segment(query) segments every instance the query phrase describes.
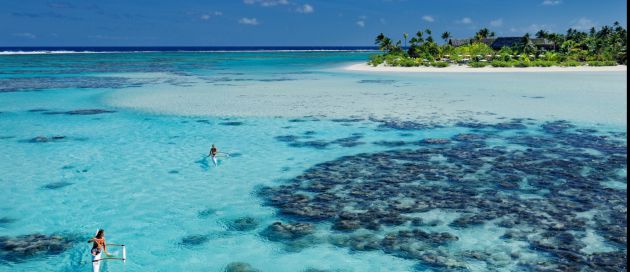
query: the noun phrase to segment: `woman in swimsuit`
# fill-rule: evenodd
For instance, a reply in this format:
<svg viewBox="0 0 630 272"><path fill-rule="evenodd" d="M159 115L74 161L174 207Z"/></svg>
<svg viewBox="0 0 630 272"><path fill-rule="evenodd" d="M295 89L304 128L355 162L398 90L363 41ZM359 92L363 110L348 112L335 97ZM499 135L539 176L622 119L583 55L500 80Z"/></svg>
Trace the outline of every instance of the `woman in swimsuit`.
<svg viewBox="0 0 630 272"><path fill-rule="evenodd" d="M91 250L91 254L96 257L98 255L102 252L105 252L106 255L110 255L107 251L106 243L104 235L104 231L103 229L99 229L95 237L91 238L87 243L92 242L93 246Z"/></svg>
<svg viewBox="0 0 630 272"><path fill-rule="evenodd" d="M217 161L216 156L218 152L218 150L214 144L212 144L212 146L210 150L210 152L208 156L209 158L211 155L214 166L217 166Z"/></svg>

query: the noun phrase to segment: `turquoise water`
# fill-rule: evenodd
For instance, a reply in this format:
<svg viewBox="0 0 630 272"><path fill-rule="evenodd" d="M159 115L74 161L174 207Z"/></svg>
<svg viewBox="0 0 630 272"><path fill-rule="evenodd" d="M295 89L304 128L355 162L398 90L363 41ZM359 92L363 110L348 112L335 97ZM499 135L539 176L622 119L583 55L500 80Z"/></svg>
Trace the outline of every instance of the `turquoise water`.
<svg viewBox="0 0 630 272"><path fill-rule="evenodd" d="M332 220L310 220L288 216L257 192L266 186L273 188L287 184L319 164L352 156L418 148L407 143L396 145L395 141L411 142L431 138L449 139L459 134L471 132L498 136L487 142L519 151L527 148L509 142L509 137L541 134L540 125L548 121L567 120L578 127L598 130L581 134L606 135L615 140L612 145L625 148L627 81L624 73L398 75L349 72L340 68L348 63L365 60L368 53L344 52L291 52L237 53L142 53L0 56L0 193L0 236L15 237L36 233L78 238L62 251L19 254L6 249L0 256L0 271L85 271L89 269L88 244L84 242L98 228L105 228L108 241L128 245L128 262L108 262L103 271L222 271L232 262L245 262L262 271L306 271L313 268L328 271L444 271L453 269L429 264L426 259L411 257L381 249L362 250L332 242L334 235L351 235L331 229ZM442 253L465 265L456 269L479 271L494 269L501 271L521 270L522 263L543 258L554 264L555 259L530 247L527 242L500 238L508 231L491 220L479 226L458 229L448 224L468 211L437 208L415 214L426 222L439 219L442 223L422 228L432 232L448 232L459 237L457 241L438 246ZM274 222L312 222L316 230L307 238L294 241L270 241L264 230ZM625 252L621 245L607 239L592 221L574 235L589 242L584 252ZM492 124L521 117L526 128L501 132L481 130L456 123L480 121ZM626 192L626 167L620 167L616 176L603 172L615 195ZM212 143L233 156L220 158L218 167L203 159ZM256 223L245 231L233 228L233 220L250 217ZM462 257L465 252L476 250L492 255L491 261ZM603 160L626 155L618 150L610 153L594 151L595 157ZM383 226L376 236L410 227L410 222L396 226ZM522 193L520 197L545 199L552 197L541 190ZM594 208L590 212L608 215L611 211ZM386 121L415 122L390 124ZM107 112L78 110L99 109Z"/></svg>

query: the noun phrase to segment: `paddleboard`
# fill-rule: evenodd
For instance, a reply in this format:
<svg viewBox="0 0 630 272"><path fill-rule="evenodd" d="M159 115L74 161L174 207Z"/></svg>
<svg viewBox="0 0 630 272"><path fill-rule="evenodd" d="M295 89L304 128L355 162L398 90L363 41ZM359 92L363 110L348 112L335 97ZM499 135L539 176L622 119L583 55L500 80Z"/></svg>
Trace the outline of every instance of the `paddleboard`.
<svg viewBox="0 0 630 272"><path fill-rule="evenodd" d="M93 272L99 272L100 270L100 265L101 261L100 261L102 254L102 252L98 254L93 256L92 260ZM97 230L94 236L95 236L98 234L98 230ZM91 255L91 250L90 253Z"/></svg>
<svg viewBox="0 0 630 272"><path fill-rule="evenodd" d="M114 247L118 246L122 248L122 257L118 257L118 251L113 252L108 255L104 257L102 257L102 252L94 256L93 256L92 260L93 272L100 272L101 261L102 262L108 260L119 260L123 262L124 263L126 263L126 246L122 244L107 244L108 247ZM98 229L97 232L98 234Z"/></svg>

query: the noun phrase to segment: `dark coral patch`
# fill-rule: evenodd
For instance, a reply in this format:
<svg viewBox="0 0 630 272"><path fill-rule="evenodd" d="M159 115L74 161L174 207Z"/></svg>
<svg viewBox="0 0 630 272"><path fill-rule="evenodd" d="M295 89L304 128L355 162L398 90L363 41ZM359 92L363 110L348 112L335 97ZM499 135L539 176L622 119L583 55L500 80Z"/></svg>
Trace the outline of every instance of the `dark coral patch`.
<svg viewBox="0 0 630 272"><path fill-rule="evenodd" d="M523 129L522 120L515 119L498 124L469 125L476 133L460 133L449 139L426 139L414 142L378 142L382 145L411 147L406 149L346 156L314 166L280 186L262 188L258 193L270 205L277 208L283 218L311 224L325 222L337 235L329 239L329 243L359 251L378 250L403 258L417 260L421 266L439 269L464 269L469 260L485 262L490 269L506 270L510 263L524 270L553 270L564 271L605 270L609 267L625 267L627 239L627 198L625 190L610 188L605 184L611 181L625 183L628 179L619 173L627 168L627 145L625 139L586 129L576 129L575 125L563 121L543 123L535 133ZM490 224L508 229L501 239L525 242L541 261L536 263L516 253L510 255L511 262L496 262L496 252L473 252L456 249L435 250L461 238L449 232L434 233L419 229L442 225L454 230L465 230ZM608 254L586 253L580 237L584 237L587 230L593 230L617 250ZM262 233L271 240L291 244L297 238L292 232L294 226L276 223ZM435 210L459 214L454 220L443 222L424 219L423 214ZM584 212L596 212L592 223L577 214ZM520 130L504 137L498 130ZM383 236L383 229L396 228ZM505 142L507 146L497 146L495 142ZM311 233L315 227L304 227ZM588 150L598 150L598 156Z"/></svg>
<svg viewBox="0 0 630 272"><path fill-rule="evenodd" d="M113 77L77 76L67 77L22 77L0 78L0 92L34 91L48 89L71 88L120 88L141 86L141 83L136 83L129 79L121 77Z"/></svg>
<svg viewBox="0 0 630 272"><path fill-rule="evenodd" d="M60 182L56 182L47 184L43 186L42 185L42 189L52 190L56 190L61 189L68 186L72 185L73 183L62 181Z"/></svg>
<svg viewBox="0 0 630 272"><path fill-rule="evenodd" d="M9 217L0 217L0 225L4 225L13 223L13 222L17 221L16 219Z"/></svg>
<svg viewBox="0 0 630 272"><path fill-rule="evenodd" d="M232 220L228 221L227 224L226 224L229 230L238 231L250 231L256 229L259 224L258 220L254 218L250 217L241 217L243 218L239 218Z"/></svg>
<svg viewBox="0 0 630 272"><path fill-rule="evenodd" d="M8 236L0 236L0 263L5 261L10 262L22 262L33 258L46 256L49 255L58 255L71 248L71 247L77 239L70 237L66 237L59 235L31 234L27 235L24 235L12 237Z"/></svg>
<svg viewBox="0 0 630 272"><path fill-rule="evenodd" d="M24 140L21 142L34 143L42 143L57 142L62 141L67 139L67 137L65 136L60 135L56 135L54 136L37 136L28 140Z"/></svg>
<svg viewBox="0 0 630 272"><path fill-rule="evenodd" d="M228 122L223 122L219 123L220 125L229 126L240 126L244 125L244 122L236 121L226 121Z"/></svg>
<svg viewBox="0 0 630 272"><path fill-rule="evenodd" d="M64 111L51 111L43 112L43 114L50 115L93 115L110 113L114 113L116 112L112 110L98 109L76 109L78 110Z"/></svg>
<svg viewBox="0 0 630 272"><path fill-rule="evenodd" d="M363 84L392 84L397 82L394 80L360 80L356 83Z"/></svg>
<svg viewBox="0 0 630 272"><path fill-rule="evenodd" d="M181 245L190 247L203 245L203 244L207 243L210 239L210 237L206 235L189 235L184 237L183 237L180 242Z"/></svg>
<svg viewBox="0 0 630 272"><path fill-rule="evenodd" d="M212 216L216 214L218 212L214 209L212 208L208 208L203 210L202 210L197 213L197 216L200 218L204 219Z"/></svg>

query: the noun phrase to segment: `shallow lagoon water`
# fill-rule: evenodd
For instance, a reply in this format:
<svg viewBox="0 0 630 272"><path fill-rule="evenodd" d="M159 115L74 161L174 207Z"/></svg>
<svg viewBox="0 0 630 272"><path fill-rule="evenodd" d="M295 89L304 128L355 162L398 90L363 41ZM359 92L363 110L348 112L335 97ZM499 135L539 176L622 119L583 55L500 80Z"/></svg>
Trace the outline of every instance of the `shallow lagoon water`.
<svg viewBox="0 0 630 272"><path fill-rule="evenodd" d="M331 230L332 221L314 221L316 231L305 239L270 241L264 230L275 221L286 223L305 220L283 214L260 193L261 188L282 186L320 164L360 154L420 148L412 143L430 138L449 139L463 133L491 133L457 123L481 120L490 123L505 122L522 117L526 128L501 132L502 136L487 140L490 144L516 150L528 148L505 140L519 134L541 135L540 126L548 121L569 120L580 128L597 129L589 134L615 134L620 147L626 146L626 78L622 73L594 73L523 75L381 75L343 72L337 67L367 57L364 53L168 53L43 55L37 56L3 56L0 77L4 84L18 77L34 78L3 88L0 94L0 174L0 219L0 236L13 237L35 233L77 238L64 251L10 256L11 252L0 254L0 270L57 271L85 271L88 267L88 245L82 242L98 228L106 228L108 241L127 244L129 261L124 265L111 261L105 271L221 271L231 262L245 262L262 271L303 271L311 269L338 271L449 271L448 267L430 266L427 262L380 250L362 250L332 242L330 237L365 233L365 228L353 233ZM441 223L419 227L428 232L447 232L458 236L458 240L438 246L447 253L474 250L493 253L492 262L466 259L466 269L472 271L525 269L520 264L548 255L531 249L529 243L501 238L507 230L492 223L458 229L448 225L461 216L461 211L434 209L416 214L426 222L440 219ZM607 240L591 226L578 232L588 244L583 252L626 252L619 243ZM221 159L217 168L203 158L212 142L234 156ZM626 175L617 175L607 182L615 190L626 193ZM234 220L249 217L256 223L245 230L234 229ZM382 232L410 229L410 223L383 227ZM545 199L544 191L521 195L525 198ZM516 260L504 252L521 252ZM95 77L108 77L112 80L91 80ZM112 112L78 110L100 109ZM296 101L297 94L307 96ZM67 76L67 80L50 79Z"/></svg>

